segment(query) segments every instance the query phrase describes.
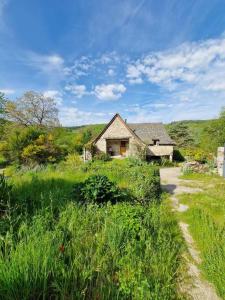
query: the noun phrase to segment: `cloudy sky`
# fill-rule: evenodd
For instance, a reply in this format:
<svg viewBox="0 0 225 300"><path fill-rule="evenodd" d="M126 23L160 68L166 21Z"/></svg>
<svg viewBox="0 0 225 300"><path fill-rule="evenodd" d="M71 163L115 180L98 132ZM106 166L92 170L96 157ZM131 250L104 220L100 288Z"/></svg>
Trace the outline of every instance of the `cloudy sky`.
<svg viewBox="0 0 225 300"><path fill-rule="evenodd" d="M225 103L225 0L219 0L84 0L0 0L0 90L13 100L19 97L27 90L39 91L56 99L60 113L60 120L63 125L74 125L107 122L117 111L131 122L149 122L160 121L167 122L184 119L206 119L216 117L221 108Z"/></svg>

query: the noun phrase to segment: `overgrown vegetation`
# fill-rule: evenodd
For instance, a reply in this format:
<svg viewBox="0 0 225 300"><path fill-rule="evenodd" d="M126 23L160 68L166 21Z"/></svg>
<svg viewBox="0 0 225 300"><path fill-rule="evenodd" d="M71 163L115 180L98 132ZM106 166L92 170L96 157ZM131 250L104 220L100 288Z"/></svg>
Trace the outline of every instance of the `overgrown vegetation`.
<svg viewBox="0 0 225 300"><path fill-rule="evenodd" d="M184 213L182 215L190 226L190 231L193 236L201 255L202 261L201 267L205 276L208 280L214 284L220 296L225 300L225 280L224 276L225 268L225 192L225 182L223 178L201 174L189 174L181 177L185 179L191 179L190 186L199 187L203 189L202 192L194 194L184 194L180 196L181 202L188 205L189 209Z"/></svg>
<svg viewBox="0 0 225 300"><path fill-rule="evenodd" d="M177 299L181 297L179 293L178 286L182 263L183 242L176 221L165 204L159 201L160 197L158 171L153 167L141 162L139 167L135 166L129 160L115 161L107 162L97 161L90 163L82 164L73 171L64 161L56 167L50 166L25 172L21 170L9 182L13 185L11 198L16 199L17 207L15 211L10 211L10 221L7 228L2 226L8 217L6 212L0 219L1 236L0 249L0 299L66 299ZM74 186L81 185L83 190L79 197L88 200L84 206L74 195ZM113 201L114 205L109 202L113 192L113 199L118 191L123 192L124 202ZM138 195L138 183L134 188L132 179L140 177L143 181ZM101 206L94 204L94 197L98 201L106 203ZM145 196L147 201L142 205L138 200ZM145 173L150 178L145 181ZM100 196L106 191L104 198Z"/></svg>
<svg viewBox="0 0 225 300"><path fill-rule="evenodd" d="M203 162L212 160L213 155L215 155L219 146L223 146L225 143L225 130L224 132L225 124L225 108L223 107L218 118L217 119L209 120L185 121L172 122L166 126L168 132L172 138L176 141L178 149L180 150L182 155L191 159Z"/></svg>

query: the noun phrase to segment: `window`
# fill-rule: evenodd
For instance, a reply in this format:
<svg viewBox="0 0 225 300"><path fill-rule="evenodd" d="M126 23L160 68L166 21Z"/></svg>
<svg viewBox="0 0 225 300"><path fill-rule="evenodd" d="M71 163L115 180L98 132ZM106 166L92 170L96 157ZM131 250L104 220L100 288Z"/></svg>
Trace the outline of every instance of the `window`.
<svg viewBox="0 0 225 300"><path fill-rule="evenodd" d="M159 145L159 139L153 139L153 145Z"/></svg>

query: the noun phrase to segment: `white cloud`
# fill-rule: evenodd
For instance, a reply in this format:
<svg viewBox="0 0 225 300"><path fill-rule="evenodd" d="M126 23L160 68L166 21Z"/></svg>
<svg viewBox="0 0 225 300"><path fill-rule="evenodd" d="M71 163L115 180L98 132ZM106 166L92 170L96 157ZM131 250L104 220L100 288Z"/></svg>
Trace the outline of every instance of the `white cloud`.
<svg viewBox="0 0 225 300"><path fill-rule="evenodd" d="M41 55L33 52L29 52L27 57L26 58L26 63L31 66L44 72L49 73L55 73L55 72L59 73L59 72L64 74L66 73L64 65L64 60L61 56L57 54L47 55Z"/></svg>
<svg viewBox="0 0 225 300"><path fill-rule="evenodd" d="M104 101L118 100L126 90L126 87L122 84L102 84L100 85L96 85L94 92L97 98Z"/></svg>
<svg viewBox="0 0 225 300"><path fill-rule="evenodd" d="M107 73L108 73L109 76L114 76L115 75L115 71L113 69L109 69Z"/></svg>
<svg viewBox="0 0 225 300"><path fill-rule="evenodd" d="M8 2L7 0L0 0L0 17L2 17L3 13L5 7Z"/></svg>
<svg viewBox="0 0 225 300"><path fill-rule="evenodd" d="M46 90L46 92L45 90L43 94L45 97L49 97L54 99L59 106L62 105L63 100L62 95L62 93L60 91L56 90Z"/></svg>
<svg viewBox="0 0 225 300"><path fill-rule="evenodd" d="M6 95L11 95L15 93L15 90L11 89L0 89L0 92Z"/></svg>
<svg viewBox="0 0 225 300"><path fill-rule="evenodd" d="M170 90L174 90L182 84L191 85L196 85L200 88L210 90L210 86L213 91L218 90L224 90L225 84L225 37L219 39L209 40L197 43L187 43L168 51L152 53L127 66L127 78L133 83L137 82L138 83L145 78L149 81Z"/></svg>
<svg viewBox="0 0 225 300"><path fill-rule="evenodd" d="M0 0L0 30L4 29L5 28L4 19L4 11L6 7L9 2L9 0Z"/></svg>
<svg viewBox="0 0 225 300"><path fill-rule="evenodd" d="M80 85L75 84L71 85L67 85L65 88L65 90L70 92L76 96L77 98L81 98L85 95L87 95L90 93L87 90L85 85Z"/></svg>
<svg viewBox="0 0 225 300"><path fill-rule="evenodd" d="M110 112L93 112L80 110L76 107L69 106L65 106L60 109L59 114L60 122L65 126L74 126L86 124L101 123L107 123L112 116L114 114Z"/></svg>

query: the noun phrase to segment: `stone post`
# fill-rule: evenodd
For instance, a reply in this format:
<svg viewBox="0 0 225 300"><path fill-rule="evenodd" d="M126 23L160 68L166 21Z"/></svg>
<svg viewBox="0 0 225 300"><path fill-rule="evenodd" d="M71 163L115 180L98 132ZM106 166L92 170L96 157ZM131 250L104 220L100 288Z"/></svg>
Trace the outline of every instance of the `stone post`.
<svg viewBox="0 0 225 300"><path fill-rule="evenodd" d="M225 147L218 147L217 158L217 166L218 174L221 176L225 177Z"/></svg>

